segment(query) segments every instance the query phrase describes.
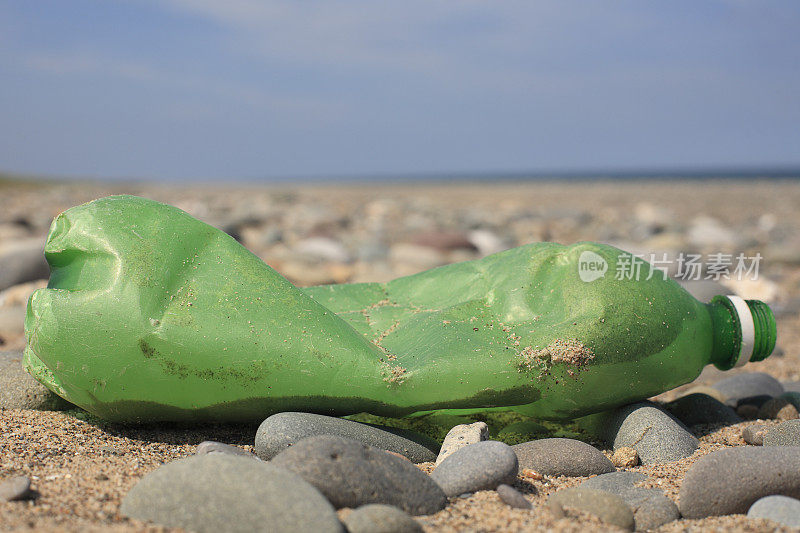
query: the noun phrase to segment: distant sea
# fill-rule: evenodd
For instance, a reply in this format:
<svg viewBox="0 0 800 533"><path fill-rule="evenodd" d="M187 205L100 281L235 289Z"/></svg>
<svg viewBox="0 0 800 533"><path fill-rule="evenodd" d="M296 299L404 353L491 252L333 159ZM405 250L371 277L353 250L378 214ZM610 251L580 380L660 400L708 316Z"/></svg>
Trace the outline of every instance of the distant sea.
<svg viewBox="0 0 800 533"><path fill-rule="evenodd" d="M713 179L736 180L800 180L800 167L796 168L766 169L710 169L695 170L689 169L602 171L565 171L543 172L446 173L423 175L391 175L326 178L308 178L309 182L332 181L345 181L416 182L424 181L437 182L456 182L460 181L473 182L503 181L512 182L539 181L606 181L629 180L706 180ZM301 178L295 178L299 181L306 181ZM286 181L281 179L274 181Z"/></svg>
<svg viewBox="0 0 800 533"><path fill-rule="evenodd" d="M195 183L203 184L238 183L251 185L320 184L361 184L365 183L382 184L462 183L564 181L570 182L591 181L651 181L758 180L800 180L800 167L785 168L743 168L632 170L497 172L468 172L401 174L381 173L359 175L239 177L231 176L192 178L100 177L60 176L40 176L0 172L0 182L25 182L36 184L75 182L96 183Z"/></svg>

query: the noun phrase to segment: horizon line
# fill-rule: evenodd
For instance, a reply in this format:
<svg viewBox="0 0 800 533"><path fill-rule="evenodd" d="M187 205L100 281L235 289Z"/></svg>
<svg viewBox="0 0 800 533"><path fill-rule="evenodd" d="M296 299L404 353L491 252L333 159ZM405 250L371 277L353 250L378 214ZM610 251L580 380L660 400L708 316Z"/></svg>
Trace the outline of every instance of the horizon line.
<svg viewBox="0 0 800 533"><path fill-rule="evenodd" d="M725 179L800 179L800 165L772 166L741 166L729 167L721 166L624 169L598 169L503 171L465 171L398 173L383 173L379 172L352 174L266 176L171 177L167 178L75 175L63 174L43 174L0 170L0 182L71 183L213 183L222 180L246 184L283 184L295 182L316 184L325 183L363 183L369 181L384 183L418 183L422 181L440 182L541 181L566 179L575 181L657 179L674 180Z"/></svg>

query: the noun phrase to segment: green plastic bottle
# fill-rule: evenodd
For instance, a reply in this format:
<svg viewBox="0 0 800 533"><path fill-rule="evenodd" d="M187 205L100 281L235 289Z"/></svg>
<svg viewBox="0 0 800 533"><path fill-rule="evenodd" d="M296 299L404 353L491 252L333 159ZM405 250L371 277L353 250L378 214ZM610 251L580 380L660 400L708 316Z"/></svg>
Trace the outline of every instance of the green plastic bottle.
<svg viewBox="0 0 800 533"><path fill-rule="evenodd" d="M31 295L25 325L28 342L24 362L29 372L61 397L105 419L117 421L191 420L258 421L272 413L289 410L341 415L365 412L386 416L401 416L430 410L510 407L539 418L568 419L649 397L694 379L707 363L723 369L767 357L775 345L775 322L768 307L760 302L718 296L709 304L700 303L674 282L651 274L649 264L613 247L591 243L526 245L477 260L446 266L383 284L352 284L298 289L226 234L173 207L133 196L111 196L70 209L55 218L44 250L52 270L49 285ZM640 280L616 278L619 264L638 264Z"/></svg>

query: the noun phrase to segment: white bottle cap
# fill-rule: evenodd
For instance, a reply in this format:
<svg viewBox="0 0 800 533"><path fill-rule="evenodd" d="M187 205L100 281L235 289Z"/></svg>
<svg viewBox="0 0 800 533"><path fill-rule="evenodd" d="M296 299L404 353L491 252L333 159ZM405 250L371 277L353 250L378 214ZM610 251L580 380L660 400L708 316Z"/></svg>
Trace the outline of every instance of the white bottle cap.
<svg viewBox="0 0 800 533"><path fill-rule="evenodd" d="M755 326L751 311L748 305L741 297L733 295L727 295L727 297L732 303L737 313L741 331L741 339L739 355L735 367L740 367L746 364L752 356L755 344Z"/></svg>

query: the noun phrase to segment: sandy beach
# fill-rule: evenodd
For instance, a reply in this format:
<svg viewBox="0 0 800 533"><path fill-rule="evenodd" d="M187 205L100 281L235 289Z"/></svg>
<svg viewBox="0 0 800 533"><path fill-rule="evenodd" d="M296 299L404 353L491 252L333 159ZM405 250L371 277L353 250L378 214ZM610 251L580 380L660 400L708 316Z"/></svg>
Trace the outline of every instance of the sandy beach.
<svg viewBox="0 0 800 533"><path fill-rule="evenodd" d="M529 242L601 241L650 258L652 253L664 260L664 266L675 276L680 254L699 254L706 260L718 253L761 257L757 280L716 279L732 292L769 303L777 317L778 337L775 353L767 360L723 373L709 366L696 381L655 398L669 402L694 385L709 385L736 373L764 372L785 383L800 380L800 180L730 180L687 181L633 180L609 181L312 185L272 185L124 184L0 182L0 259L20 243L44 242L51 219L65 209L109 194L134 194L169 203L229 233L292 282L300 286L330 283L385 281L449 263L477 258ZM173 531L119 516L120 500L145 474L172 460L191 455L201 441L214 440L252 450L257 426L227 425L184 426L168 424L134 427L105 424L77 409L59 412L0 409L0 481L19 474L30 477L35 499L0 503L0 529L7 531ZM565 518L556 518L544 503L557 490L579 484L584 478L527 476L523 472L514 485L533 503L533 510L510 509L491 490L456 499L439 513L416 518L427 531L557 531L616 530L586 514L570 510ZM692 426L702 445L691 457L667 464L626 468L649 476L647 485L659 488L676 503L685 473L700 457L720 449L745 445L741 430L754 422L749 420L731 426ZM0 292L0 351L18 353L25 345L22 323L27 295L47 283L43 278L21 281ZM679 520L662 525L657 531L792 531L768 521L734 515L693 520ZM603 443L593 442L610 457L613 452ZM777 426L777 419L761 422Z"/></svg>

